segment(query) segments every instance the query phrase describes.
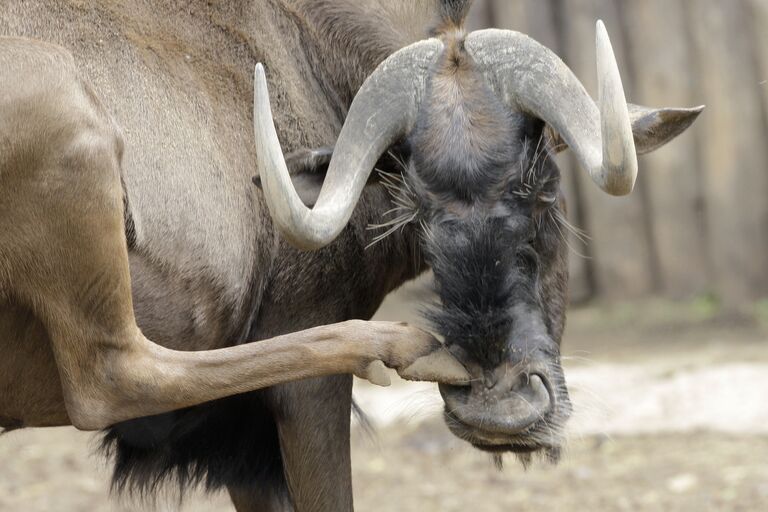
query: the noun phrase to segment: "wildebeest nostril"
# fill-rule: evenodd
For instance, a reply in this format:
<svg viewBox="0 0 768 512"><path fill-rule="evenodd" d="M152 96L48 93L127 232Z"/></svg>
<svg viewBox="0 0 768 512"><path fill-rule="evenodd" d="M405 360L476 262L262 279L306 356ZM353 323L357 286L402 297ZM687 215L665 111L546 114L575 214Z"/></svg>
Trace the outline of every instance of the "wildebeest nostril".
<svg viewBox="0 0 768 512"><path fill-rule="evenodd" d="M540 407L544 410L553 408L556 396L545 377L538 374L531 374L526 376L527 387L530 395L537 401L540 402Z"/></svg>
<svg viewBox="0 0 768 512"><path fill-rule="evenodd" d="M521 402L523 409L532 408L543 414L555 407L555 396L546 376L538 371L524 371L519 367L503 365L493 370L484 370L481 377L476 383L474 392L484 397L502 401Z"/></svg>
<svg viewBox="0 0 768 512"><path fill-rule="evenodd" d="M554 410L556 404L551 387L548 383L546 375L538 373L513 372L509 368L507 372L495 372L494 378L489 378L486 372L469 388L461 388L441 385L440 389L451 417L468 427L476 429L475 434L482 435L498 434L508 436L524 432Z"/></svg>
<svg viewBox="0 0 768 512"><path fill-rule="evenodd" d="M554 399L555 401L554 393L545 376L539 373L519 372L512 374L508 374L500 379L496 384L494 391L503 399L511 399L515 401L519 400L532 408L537 410L541 413L545 413L555 406Z"/></svg>

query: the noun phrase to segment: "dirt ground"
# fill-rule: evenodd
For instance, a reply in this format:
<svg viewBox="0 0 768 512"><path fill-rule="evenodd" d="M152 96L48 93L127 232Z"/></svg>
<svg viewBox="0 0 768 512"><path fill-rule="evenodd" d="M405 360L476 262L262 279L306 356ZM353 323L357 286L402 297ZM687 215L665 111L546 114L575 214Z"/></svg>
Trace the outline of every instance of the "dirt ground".
<svg viewBox="0 0 768 512"><path fill-rule="evenodd" d="M536 461L525 471L513 457L506 458L503 471L496 470L488 455L473 450L449 433L439 416L440 402L433 385L395 382L391 388L378 388L358 382L355 394L378 428L374 438L355 428L352 446L356 506L360 511L488 511L532 510L593 511L768 511L768 327L764 305L736 314L725 314L706 299L679 304L661 301L609 307L572 308L563 350L575 410L569 444L559 465ZM226 497L193 495L181 505L171 497L152 507L108 496L108 467L94 452L93 436L67 428L18 431L0 437L0 511L232 511ZM380 318L416 320L412 301L389 301L380 312ZM416 292L400 294L410 300L423 300Z"/></svg>

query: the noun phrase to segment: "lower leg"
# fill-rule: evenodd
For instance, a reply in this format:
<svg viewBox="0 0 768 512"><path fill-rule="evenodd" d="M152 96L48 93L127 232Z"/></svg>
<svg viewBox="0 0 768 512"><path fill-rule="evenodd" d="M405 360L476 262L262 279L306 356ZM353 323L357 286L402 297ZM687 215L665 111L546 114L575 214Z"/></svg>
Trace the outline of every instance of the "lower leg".
<svg viewBox="0 0 768 512"><path fill-rule="evenodd" d="M62 382L67 409L75 427L87 430L104 428L115 423L138 417L158 414L241 393L308 378L340 374L353 374L379 384L389 384L383 364L397 369L400 374L412 378L421 376L449 382L465 382L466 372L431 335L408 326L386 322L347 321L313 328L253 343L209 351L184 352L167 349L148 341L137 330L133 342L127 335L113 345L109 340L79 337L78 353L82 358L61 351L62 334L53 332L51 336L63 378ZM453 368L446 372L443 364L447 361Z"/></svg>
<svg viewBox="0 0 768 512"><path fill-rule="evenodd" d="M278 428L285 472L292 502L296 512L320 512L324 511L349 512L353 510L350 451L350 419L352 376L340 375L291 383L275 387L274 394L278 416Z"/></svg>

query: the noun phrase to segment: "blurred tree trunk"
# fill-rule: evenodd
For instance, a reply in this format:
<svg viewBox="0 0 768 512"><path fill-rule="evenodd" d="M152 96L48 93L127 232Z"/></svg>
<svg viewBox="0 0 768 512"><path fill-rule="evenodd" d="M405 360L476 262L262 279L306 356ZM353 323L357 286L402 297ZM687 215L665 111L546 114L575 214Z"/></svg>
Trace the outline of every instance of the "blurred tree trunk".
<svg viewBox="0 0 768 512"><path fill-rule="evenodd" d="M728 304L735 304L746 299L753 299L765 294L768 289L768 200L768 147L766 138L765 113L761 107L760 76L755 68L757 48L753 47L750 16L745 0L734 0L725 4L717 0L685 0L693 46L696 55L698 95L708 106L698 128L703 137L701 161L707 201L707 224L709 228L709 248L714 264L714 280L718 292Z"/></svg>
<svg viewBox="0 0 768 512"><path fill-rule="evenodd" d="M657 253L660 289L668 295L679 298L709 291L708 280L712 267L708 252L707 232L704 191L699 153L701 146L701 134L699 130L689 130L673 143L639 159L639 179L648 192L647 212L650 216ZM635 103L655 106L691 106L702 102L695 92L695 70L686 32L686 13L681 0L645 0L641 2L622 2L625 36L629 44L634 72L632 77L634 94L627 99Z"/></svg>

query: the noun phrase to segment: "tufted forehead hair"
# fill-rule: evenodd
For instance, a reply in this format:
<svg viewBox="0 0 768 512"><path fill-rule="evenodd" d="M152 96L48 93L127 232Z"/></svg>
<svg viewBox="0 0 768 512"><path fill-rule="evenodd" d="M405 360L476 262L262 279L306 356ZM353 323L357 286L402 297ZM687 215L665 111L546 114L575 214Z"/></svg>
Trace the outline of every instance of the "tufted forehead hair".
<svg viewBox="0 0 768 512"><path fill-rule="evenodd" d="M409 139L416 173L429 192L451 199L467 202L494 202L503 194L509 181L528 171L537 154L547 151L543 122L519 112L510 112L490 88L468 53L464 50L462 38L449 37L445 40L446 46L429 79L424 101L420 108L416 126Z"/></svg>

